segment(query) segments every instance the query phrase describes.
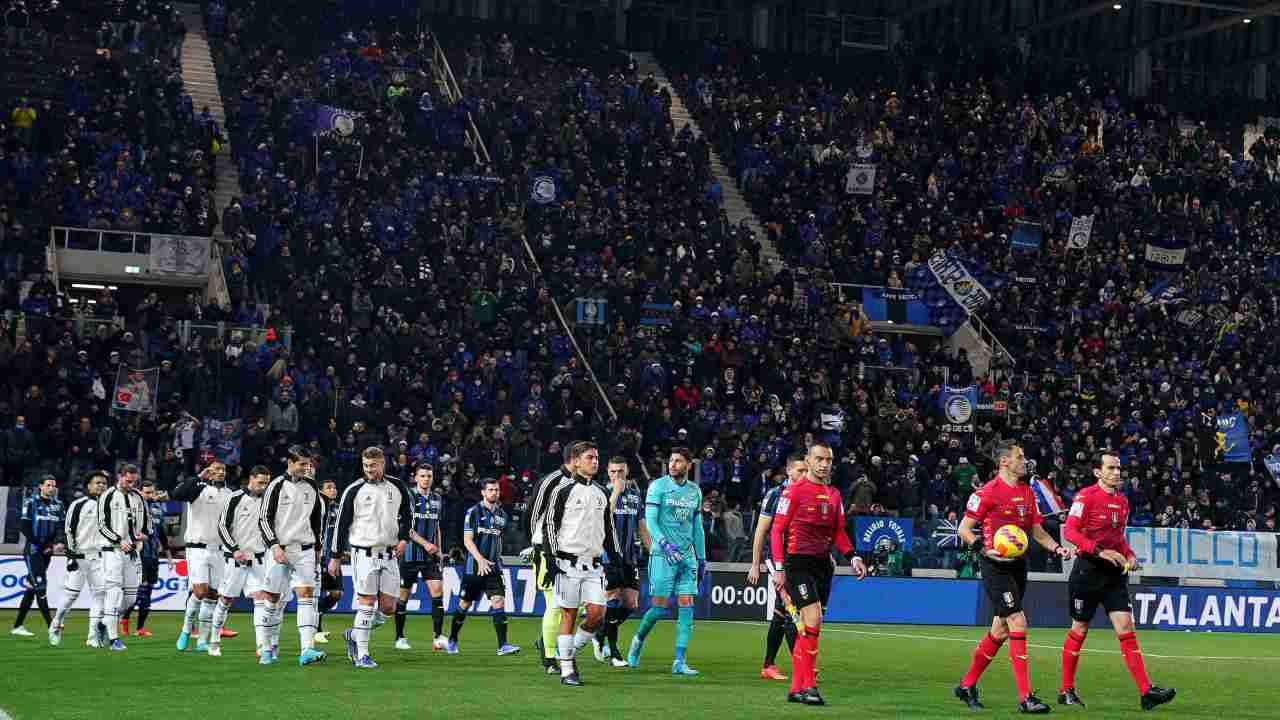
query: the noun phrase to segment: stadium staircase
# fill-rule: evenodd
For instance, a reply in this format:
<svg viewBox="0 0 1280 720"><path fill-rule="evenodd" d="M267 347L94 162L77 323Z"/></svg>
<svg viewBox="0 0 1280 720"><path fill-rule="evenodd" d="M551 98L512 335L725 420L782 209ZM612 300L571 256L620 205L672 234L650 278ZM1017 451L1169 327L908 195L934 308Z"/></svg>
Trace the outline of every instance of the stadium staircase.
<svg viewBox="0 0 1280 720"><path fill-rule="evenodd" d="M198 115L207 106L221 129L225 127L226 117L202 12L198 4L178 3L174 5L181 14L188 31L183 47L181 60L183 85ZM220 154L215 157L217 186L213 206L217 218L221 220L223 210L231 203L232 198L241 194L238 175L228 139L224 137ZM220 225L214 232L214 266L206 293L207 299L229 307L230 301L221 260L221 246L226 241Z"/></svg>
<svg viewBox="0 0 1280 720"><path fill-rule="evenodd" d="M714 176L721 186L724 200L724 207L731 223L736 226L744 219L761 244L761 258L773 274L785 267L783 260L755 214L738 188L736 181L722 161L713 146L710 150L710 164ZM701 137L701 130L652 53L644 52L632 52L632 58L635 63L637 75L642 78L652 73L659 86L668 88L672 98L671 116L677 132L686 125L690 127L695 137Z"/></svg>

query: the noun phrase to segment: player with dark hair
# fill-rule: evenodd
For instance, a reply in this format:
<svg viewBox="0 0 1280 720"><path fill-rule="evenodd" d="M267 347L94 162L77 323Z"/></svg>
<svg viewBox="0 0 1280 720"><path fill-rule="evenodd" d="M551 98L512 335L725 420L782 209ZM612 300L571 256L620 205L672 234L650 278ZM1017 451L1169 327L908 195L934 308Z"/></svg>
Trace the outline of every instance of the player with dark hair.
<svg viewBox="0 0 1280 720"><path fill-rule="evenodd" d="M677 626L672 674L686 676L700 674L687 664L686 654L693 630L694 603L706 570L706 553L704 529L701 516L702 494L698 484L689 477L693 455L687 447L672 447L668 460L668 474L653 481L648 488L645 503L645 523L652 540L649 570L651 604L631 642L627 660L630 667L638 667L646 639L658 621L666 616L669 596L677 596Z"/></svg>
<svg viewBox="0 0 1280 720"><path fill-rule="evenodd" d="M615 667L628 667L617 638L620 626L638 606L640 587L638 565L644 548L643 541L647 539L643 518L643 498L635 482L628 477L629 466L625 458L615 455L609 460L607 471L610 487L609 503L613 516L614 529L620 548L621 558L605 566L607 601L605 626L596 636L596 658L601 661L608 661Z"/></svg>
<svg viewBox="0 0 1280 720"><path fill-rule="evenodd" d="M752 564L748 574L748 582L755 586L759 581L762 558L767 558L770 581L779 568L774 565L769 547L770 529L779 502L785 489L803 479L807 470L806 453L796 452L788 456L786 463L786 481L768 490L762 501L752 546ZM797 635L796 627L789 616L787 606L790 601L781 591L775 590L770 598L771 610L771 621L767 632L764 662L760 675L762 679L787 680L776 666L776 658L784 637L790 650L794 652Z"/></svg>
<svg viewBox="0 0 1280 720"><path fill-rule="evenodd" d="M268 646L260 649L260 664L269 665L278 661L278 641L285 608L284 594L291 589L297 598L296 622L300 639L300 667L324 661L326 655L313 647L318 615L315 594L318 583L318 563L322 550L318 545L323 538L323 502L312 478L311 451L303 445L289 446L286 473L273 479L263 494L259 524L266 555L264 590L265 603L255 606L255 626L267 628Z"/></svg>
<svg viewBox="0 0 1280 720"><path fill-rule="evenodd" d="M834 571L830 553L833 545L851 563L854 575L860 580L866 576L865 563L856 554L846 531L842 497L839 491L830 485L834 462L832 447L819 441L810 446L805 458L806 475L783 490L771 527L771 554L774 566L781 568L773 576L774 587L780 593L785 591L799 610L801 625L792 655L792 679L787 701L809 705L824 705L825 701L817 690L816 669L823 610L829 599Z"/></svg>
<svg viewBox="0 0 1280 720"><path fill-rule="evenodd" d="M215 459L197 475L175 487L168 497L172 500L186 503L185 515L184 548L191 594L187 600L183 624L175 645L178 651L187 651L193 629L197 635L196 652L207 653L212 620L217 603L217 592L224 564L219 545L218 521L223 507L231 492L226 486L226 465Z"/></svg>
<svg viewBox="0 0 1280 720"><path fill-rule="evenodd" d="M58 496L58 483L54 475L44 475L36 491L23 506L19 525L26 540L23 555L30 583L23 593L19 610L10 634L28 638L33 635L23 624L33 602L37 603L52 638L56 629L47 599L47 573L50 556L64 549L64 507Z"/></svg>
<svg viewBox="0 0 1280 720"><path fill-rule="evenodd" d="M441 522L443 510L443 498L432 490L434 470L430 463L424 462L414 467L409 494L412 516L408 542L400 567L401 587L395 613L396 641L395 646L399 651L412 649L405 635L408 600L412 590L420 578L425 585L431 599L431 611L433 627L433 650L447 650L448 639L443 635L443 580L442 567L443 549Z"/></svg>
<svg viewBox="0 0 1280 720"><path fill-rule="evenodd" d="M136 608L138 612L138 621L135 633L137 637L150 637L154 634L145 627L150 612L153 587L158 580L161 552L169 556L167 540L163 530L165 494L158 492L153 481L147 480L142 483L142 493L151 520L149 536L141 543L140 554L142 573L142 580L139 586L137 602L122 615L120 634L126 637L129 633L129 621L132 611Z"/></svg>
<svg viewBox="0 0 1280 720"><path fill-rule="evenodd" d="M1019 527L1044 548L1064 559L1072 557L1072 552L1057 542L1043 529L1035 495L1031 487L1022 481L1027 471L1022 447L1014 441L1003 441L996 448L995 457L999 470L994 478L972 494L967 502L965 515L958 529L958 536L976 553L980 553L983 585L995 611L990 630L977 647L969 669L954 692L970 709L982 709L977 686L977 682L1007 638L1009 642L1012 668L1018 690L1020 713L1047 714L1051 709L1031 693L1026 631L1027 624L1022 602L1027 585L1027 564L1025 555L1009 560L992 549L992 539L999 527L1012 524ZM974 531L981 527L981 536Z"/></svg>
<svg viewBox="0 0 1280 720"><path fill-rule="evenodd" d="M101 555L98 550L102 540L99 529L97 498L106 490L110 478L105 470L96 470L90 474L85 483L86 495L73 501L67 511L65 525L67 572L61 604L56 613L49 637L50 645L60 646L65 619L86 586L91 596L88 635L86 645L90 647L103 647L107 635L101 623L105 589L103 582Z"/></svg>
<svg viewBox="0 0 1280 720"><path fill-rule="evenodd" d="M556 656L561 610L555 606L553 590L546 580L547 564L550 560L542 557L543 534L546 512L550 505L550 499L559 488L573 483L573 467L584 452L582 443L574 442L566 445L563 451L562 466L542 478L534 492L532 505L528 514L529 524L528 531L532 547L521 553L522 557L528 555L533 567L535 581L544 595L545 607L542 619L540 636L535 644L541 652L544 672L549 675L560 675Z"/></svg>
<svg viewBox="0 0 1280 720"><path fill-rule="evenodd" d="M329 643L328 634L323 630L324 616L341 602L343 591L343 582L340 576L336 577L327 571L328 563L332 556L332 535L337 518L338 506L338 495L336 481L327 478L320 485L320 496L324 506L322 520L322 544L320 581L321 585L321 594L317 607L317 630L314 637L315 644L325 644ZM312 457L313 468L317 459Z"/></svg>
<svg viewBox="0 0 1280 720"><path fill-rule="evenodd" d="M463 543L467 553L462 575L462 587L458 607L453 617L447 650L448 654L459 654L458 639L469 610L475 602L486 596L490 599L493 610L492 618L498 645L497 652L499 656L517 654L522 649L507 642L507 619L504 607L506 590L502 567L502 535L508 518L499 503L501 485L497 479L487 478L481 482L482 501L469 509L465 517Z"/></svg>
<svg viewBox="0 0 1280 720"><path fill-rule="evenodd" d="M1118 638L1124 662L1141 695L1140 702L1143 711L1174 700L1175 690L1154 686L1148 678L1142 653L1138 645L1128 592L1126 574L1137 568L1136 556L1124 537L1129 507L1126 496L1118 491L1124 486L1118 453L1102 449L1093 456L1093 473L1098 482L1076 494L1063 531L1064 538L1076 547L1078 560L1072 569L1068 585L1071 627L1064 642L1062 684L1057 702L1063 705L1085 705L1076 692L1075 679L1080 653L1097 607L1101 604L1110 619Z"/></svg>

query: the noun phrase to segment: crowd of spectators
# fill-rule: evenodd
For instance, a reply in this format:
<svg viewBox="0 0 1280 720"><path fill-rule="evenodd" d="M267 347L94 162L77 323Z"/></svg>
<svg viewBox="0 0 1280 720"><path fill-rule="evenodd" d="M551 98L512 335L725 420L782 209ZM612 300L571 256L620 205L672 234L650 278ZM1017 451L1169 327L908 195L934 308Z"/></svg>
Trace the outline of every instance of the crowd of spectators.
<svg viewBox="0 0 1280 720"><path fill-rule="evenodd" d="M673 84L706 133L700 138L670 120L671 91L636 73L627 55L513 27L417 24L411 17L357 17L314 3L231 0L206 6L242 191L220 218L208 217L207 199L181 202L189 183L208 191L207 123L184 106L171 55L160 52L124 72L94 72L78 85L92 124L80 167L115 167L141 155L173 170L142 186L135 215L173 222L172 201L226 237L227 320L260 328L244 335L182 337L179 320L211 320L220 309L148 298L122 326L37 321L16 348L0 348L13 389L4 405L6 483L47 471L75 478L86 466L141 459L165 488L198 461L198 422L242 420L238 467L276 463L290 443L311 444L321 457L321 475L344 484L357 474L360 447L387 446L394 475L406 477L413 462L434 463L452 535L485 476L502 478L502 501L518 517L538 475L555 467L567 442L588 437L630 462L636 478L661 475L664 451L676 443L694 448L714 559L744 559L755 506L792 450L820 437L836 447L837 479L853 513L916 517L918 535L956 516L970 490L990 476L989 446L1015 436L1067 500L1091 478L1085 459L1094 447L1116 446L1125 458L1134 522L1240 529L1275 526L1276 487L1263 470L1221 466L1208 413L1241 406L1251 417L1257 456L1274 441L1273 339L1262 330L1262 313L1275 304L1264 258L1273 251L1275 141L1233 155L1204 128L1185 133L1158 104L1136 105L1087 74L1061 91L1030 70L988 83L979 64L948 63L943 74L903 60L842 83L724 45L668 61ZM941 248L961 253L1012 282L983 314L1014 360L984 377L929 338L862 332L825 288L830 280L892 285ZM111 203L55 171L29 187L21 209L72 224L120 221ZM760 238L729 222L708 156L717 148L789 265L776 271L760 262ZM162 368L156 416L110 416L100 392L120 364ZM1178 303L1143 300L1160 280L1141 265L1144 237L1175 233L1191 246ZM982 415L974 436L942 432L936 393L945 378L952 386L975 382L1007 411ZM173 123L106 122L130 88ZM845 168L853 158L877 165L877 191L869 197L844 193ZM573 320L575 298L603 299L604 323L564 332L557 309ZM1044 226L1039 252L1012 252L1007 238L1017 220ZM1096 218L1089 248L1065 251L1066 229L1080 212ZM436 83L433 50L438 38L462 92L454 100ZM316 133L319 107L352 117L351 133ZM1222 306L1196 328L1176 322L1183 307ZM531 201L530 178L552 177L556 197ZM485 148L464 141L471 117ZM114 314L109 292L94 307L107 318ZM918 539L920 562L938 562ZM83 180L113 189L115 176Z"/></svg>

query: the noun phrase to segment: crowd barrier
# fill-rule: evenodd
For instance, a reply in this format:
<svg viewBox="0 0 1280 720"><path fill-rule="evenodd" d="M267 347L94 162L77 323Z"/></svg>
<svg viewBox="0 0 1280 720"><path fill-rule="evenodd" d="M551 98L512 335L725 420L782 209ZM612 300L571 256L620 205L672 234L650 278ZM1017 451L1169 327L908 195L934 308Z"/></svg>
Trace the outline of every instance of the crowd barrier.
<svg viewBox="0 0 1280 720"><path fill-rule="evenodd" d="M853 623L984 626L990 623L991 605L978 579L869 578L861 581L842 574L834 579L832 595L826 614L826 622ZM1187 587L1134 584L1129 587L1135 620L1140 629L1207 630L1280 634L1280 590ZM712 571L694 609L697 619L764 622L772 610L772 593L763 577L759 585L749 585L743 572ZM1029 622L1032 627L1065 627L1069 624L1067 586L1063 582L1030 581L1025 600ZM507 613L516 616L540 615L545 608L543 595L534 584L530 566L505 566ZM162 562L151 601L154 610L183 610L186 597L187 579L178 573L179 565ZM0 556L0 608L17 608L26 583L27 567L21 555ZM457 568L444 567L443 579L446 613L455 610L461 587ZM66 563L60 556L51 562L48 577L51 602L56 605L61 599ZM410 613L430 613L430 602L425 587L417 586L407 606ZM336 612L350 611L351 578L344 577L345 595ZM471 611L482 613L491 611L487 597ZM1093 621L1099 627L1110 627L1101 609ZM81 594L76 607L88 608L88 596ZM247 612L252 607L242 598L237 609ZM642 590L641 607L648 605L647 588Z"/></svg>

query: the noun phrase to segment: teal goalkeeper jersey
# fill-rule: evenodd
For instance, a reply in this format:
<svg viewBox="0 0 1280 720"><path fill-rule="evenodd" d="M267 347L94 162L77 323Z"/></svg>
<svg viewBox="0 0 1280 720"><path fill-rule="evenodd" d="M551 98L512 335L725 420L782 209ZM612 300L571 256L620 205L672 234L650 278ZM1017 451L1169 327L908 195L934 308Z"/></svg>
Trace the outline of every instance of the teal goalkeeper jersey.
<svg viewBox="0 0 1280 720"><path fill-rule="evenodd" d="M646 500L646 517L648 528L655 545L664 538L683 550L697 546L695 536L701 528L699 512L702 504L702 493L698 485L691 480L682 485L677 484L669 475L664 475L653 482L648 489ZM656 510L657 523L649 522L650 513Z"/></svg>

